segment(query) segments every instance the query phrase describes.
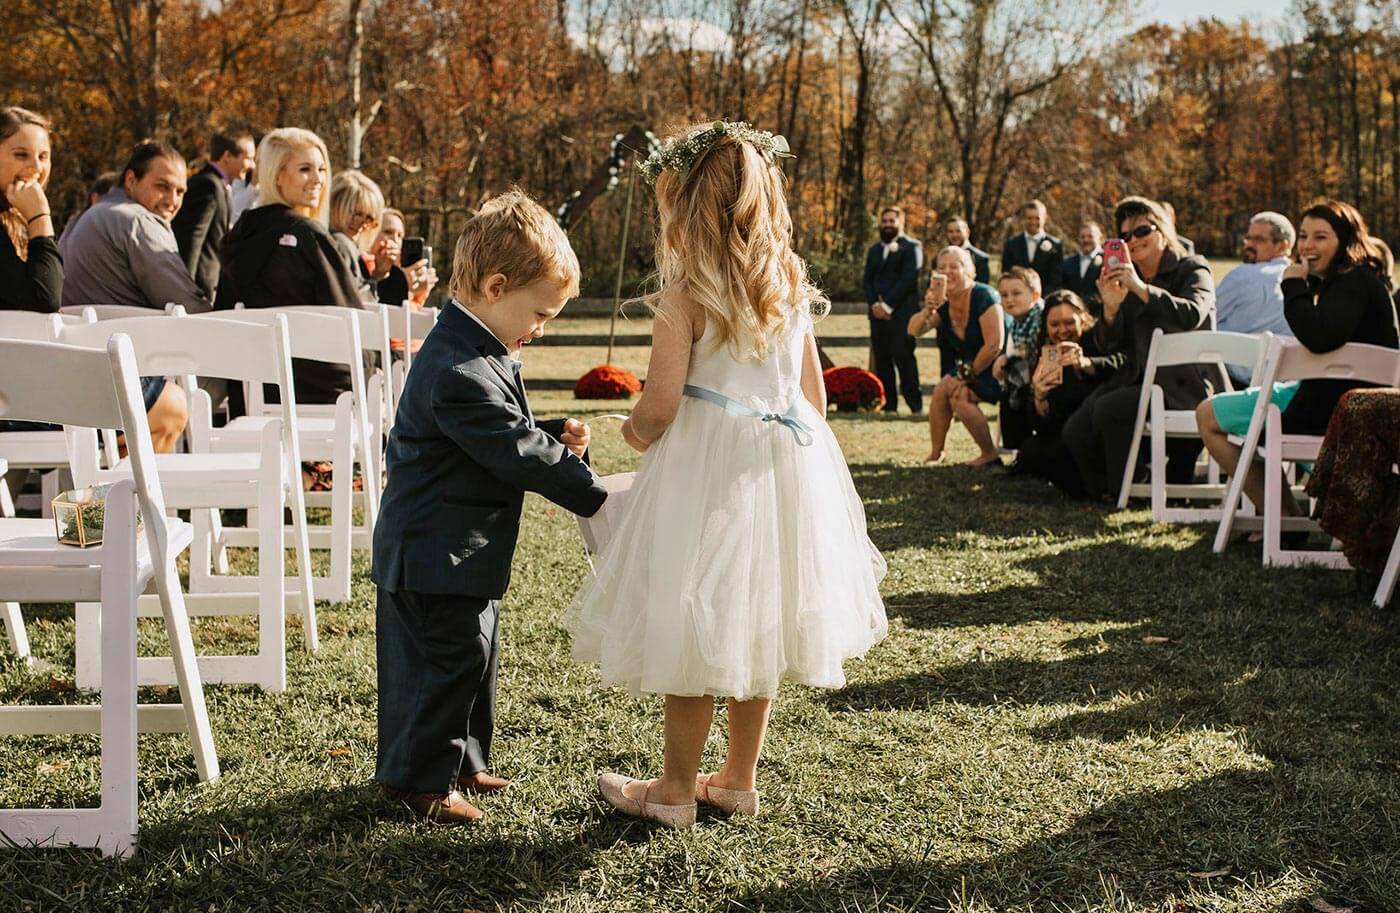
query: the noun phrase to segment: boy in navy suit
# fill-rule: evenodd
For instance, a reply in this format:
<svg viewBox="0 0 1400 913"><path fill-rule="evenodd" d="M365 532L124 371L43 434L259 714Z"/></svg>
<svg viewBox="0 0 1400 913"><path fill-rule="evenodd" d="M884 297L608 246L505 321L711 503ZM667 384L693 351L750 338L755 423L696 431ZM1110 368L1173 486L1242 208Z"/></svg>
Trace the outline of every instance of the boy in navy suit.
<svg viewBox="0 0 1400 913"><path fill-rule="evenodd" d="M589 426L575 420L534 421L514 357L578 291L579 265L566 237L549 213L518 190L490 200L466 225L456 247L450 302L413 361L387 449L388 480L374 534L372 578L377 585L377 645L379 700L377 781L419 816L444 823L462 824L483 815L461 792L490 793L510 785L488 771L494 715L500 602L508 586L524 493L533 490L578 515L592 516L608 495L584 459L589 440Z"/></svg>

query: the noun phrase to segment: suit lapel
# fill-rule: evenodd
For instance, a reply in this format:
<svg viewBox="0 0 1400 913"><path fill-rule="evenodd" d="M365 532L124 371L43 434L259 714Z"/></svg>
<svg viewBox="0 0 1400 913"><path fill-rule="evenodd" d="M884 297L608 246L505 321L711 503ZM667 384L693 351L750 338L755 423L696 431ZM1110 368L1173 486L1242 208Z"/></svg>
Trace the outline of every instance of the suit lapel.
<svg viewBox="0 0 1400 913"><path fill-rule="evenodd" d="M484 359L498 376L502 384L528 419L532 419L528 403L523 388L509 362L508 355L504 347L487 329L471 316L465 313L455 301L449 301L448 305L444 308L439 319L439 326L444 325L479 351Z"/></svg>

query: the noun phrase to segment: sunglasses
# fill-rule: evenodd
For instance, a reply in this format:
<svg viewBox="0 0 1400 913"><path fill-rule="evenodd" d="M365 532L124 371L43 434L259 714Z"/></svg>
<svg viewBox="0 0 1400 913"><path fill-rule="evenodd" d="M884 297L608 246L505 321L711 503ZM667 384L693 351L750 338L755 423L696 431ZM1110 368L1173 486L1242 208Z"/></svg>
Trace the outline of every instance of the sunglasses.
<svg viewBox="0 0 1400 913"><path fill-rule="evenodd" d="M1149 223L1138 226L1128 232L1119 234L1120 240L1126 241L1132 238L1145 238L1158 230L1157 226Z"/></svg>

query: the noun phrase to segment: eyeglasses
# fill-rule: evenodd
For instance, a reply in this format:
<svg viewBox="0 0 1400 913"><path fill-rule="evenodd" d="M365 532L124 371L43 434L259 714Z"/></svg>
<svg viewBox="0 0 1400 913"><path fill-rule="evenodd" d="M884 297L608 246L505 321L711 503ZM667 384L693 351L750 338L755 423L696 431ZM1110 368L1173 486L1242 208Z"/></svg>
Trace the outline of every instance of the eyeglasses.
<svg viewBox="0 0 1400 913"><path fill-rule="evenodd" d="M1263 244L1274 243L1274 239L1270 236L1264 236L1244 234L1242 241L1247 242L1253 242L1257 244Z"/></svg>
<svg viewBox="0 0 1400 913"><path fill-rule="evenodd" d="M1132 238L1145 238L1159 230L1158 226L1149 223L1138 226L1128 232L1119 233L1120 240L1126 241Z"/></svg>

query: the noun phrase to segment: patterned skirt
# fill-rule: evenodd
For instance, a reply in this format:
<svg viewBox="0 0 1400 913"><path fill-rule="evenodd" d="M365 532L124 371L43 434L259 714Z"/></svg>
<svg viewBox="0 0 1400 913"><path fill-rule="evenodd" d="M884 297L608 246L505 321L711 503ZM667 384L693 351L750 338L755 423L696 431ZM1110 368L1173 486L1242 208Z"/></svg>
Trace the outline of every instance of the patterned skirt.
<svg viewBox="0 0 1400 913"><path fill-rule="evenodd" d="M1358 571L1379 575L1383 570L1400 524L1400 478L1394 468L1400 460L1400 388L1354 389L1343 396L1331 418L1322 447L1307 486L1308 494L1318 499L1317 519L1324 530L1342 543L1344 554Z"/></svg>

